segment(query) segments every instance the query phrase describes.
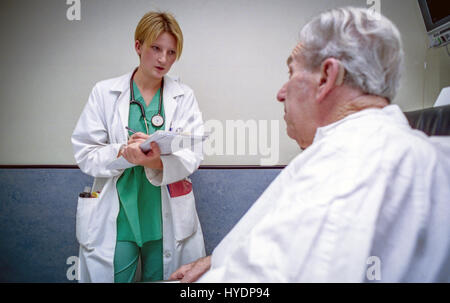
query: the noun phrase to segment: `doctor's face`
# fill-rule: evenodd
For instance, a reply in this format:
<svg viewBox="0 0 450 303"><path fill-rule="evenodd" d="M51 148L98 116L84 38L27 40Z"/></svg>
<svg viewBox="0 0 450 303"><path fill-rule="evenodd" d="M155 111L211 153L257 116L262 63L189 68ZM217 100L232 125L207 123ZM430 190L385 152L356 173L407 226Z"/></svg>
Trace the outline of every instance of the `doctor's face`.
<svg viewBox="0 0 450 303"><path fill-rule="evenodd" d="M278 101L283 102L285 114L284 117L287 127L287 134L298 143L300 147L304 149L312 144L316 130L318 126L315 119L316 115L315 98L317 90L317 85L320 78L320 73L312 72L306 69L301 54L302 45L298 44L292 52L287 62L289 70L289 79L281 88L277 95Z"/></svg>
<svg viewBox="0 0 450 303"><path fill-rule="evenodd" d="M177 42L175 38L171 33L163 32L152 44L146 43L142 44L138 41L135 42L136 51L140 57L140 68L149 78L161 79L164 75L168 73L176 58L176 50Z"/></svg>

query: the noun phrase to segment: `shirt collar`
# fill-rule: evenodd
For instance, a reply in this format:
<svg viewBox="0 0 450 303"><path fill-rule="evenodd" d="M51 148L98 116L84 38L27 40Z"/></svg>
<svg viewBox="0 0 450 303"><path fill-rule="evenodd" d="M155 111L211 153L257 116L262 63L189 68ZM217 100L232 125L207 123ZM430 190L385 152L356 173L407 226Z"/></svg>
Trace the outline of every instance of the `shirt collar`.
<svg viewBox="0 0 450 303"><path fill-rule="evenodd" d="M346 117L331 124L318 128L314 137L313 144L318 141L327 136L330 135L343 124L350 121L362 118L369 115L378 115L388 119L390 123L396 123L402 125L409 125L408 121L402 111L398 105L392 104L385 107L381 109L375 108L370 108L363 110L357 112L347 116Z"/></svg>

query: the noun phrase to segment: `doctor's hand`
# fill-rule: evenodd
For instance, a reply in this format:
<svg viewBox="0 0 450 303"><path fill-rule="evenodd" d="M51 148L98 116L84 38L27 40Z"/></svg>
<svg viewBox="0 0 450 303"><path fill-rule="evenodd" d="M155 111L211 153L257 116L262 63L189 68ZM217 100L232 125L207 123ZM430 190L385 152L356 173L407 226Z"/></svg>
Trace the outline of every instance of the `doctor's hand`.
<svg viewBox="0 0 450 303"><path fill-rule="evenodd" d="M150 136L141 132L138 132L129 137L127 144L128 145L138 142L142 143L143 142ZM127 146L122 146L119 151L117 155L117 159L118 158L121 156L123 156L123 154L124 148ZM131 163L130 160L129 162Z"/></svg>
<svg viewBox="0 0 450 303"><path fill-rule="evenodd" d="M122 150L122 155L127 161L131 163L149 168L161 170L163 169L163 165L162 161L160 157L161 152L157 143L151 141L151 150L146 154L140 149L139 145L145 141L145 139L134 139L131 144L129 144Z"/></svg>
<svg viewBox="0 0 450 303"><path fill-rule="evenodd" d="M188 283L197 281L202 275L210 269L211 263L211 256L206 256L188 264L186 264L177 269L169 278L169 280L180 280L181 283Z"/></svg>
<svg viewBox="0 0 450 303"><path fill-rule="evenodd" d="M141 143L148 139L151 136L141 132L136 132L138 133L133 134L129 139L127 144L129 145L139 141Z"/></svg>

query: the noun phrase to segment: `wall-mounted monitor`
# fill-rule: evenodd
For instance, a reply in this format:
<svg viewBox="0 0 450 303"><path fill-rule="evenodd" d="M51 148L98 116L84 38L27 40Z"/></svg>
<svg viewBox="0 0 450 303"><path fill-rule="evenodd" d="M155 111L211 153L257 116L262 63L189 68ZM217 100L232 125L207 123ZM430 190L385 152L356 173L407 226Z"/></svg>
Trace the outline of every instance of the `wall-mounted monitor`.
<svg viewBox="0 0 450 303"><path fill-rule="evenodd" d="M450 23L450 1L442 0L418 0L421 11L425 24L427 32L430 32L443 25Z"/></svg>
<svg viewBox="0 0 450 303"><path fill-rule="evenodd" d="M450 37L450 0L417 0L424 20L426 30L430 38L430 47L438 47L443 46L449 43Z"/></svg>

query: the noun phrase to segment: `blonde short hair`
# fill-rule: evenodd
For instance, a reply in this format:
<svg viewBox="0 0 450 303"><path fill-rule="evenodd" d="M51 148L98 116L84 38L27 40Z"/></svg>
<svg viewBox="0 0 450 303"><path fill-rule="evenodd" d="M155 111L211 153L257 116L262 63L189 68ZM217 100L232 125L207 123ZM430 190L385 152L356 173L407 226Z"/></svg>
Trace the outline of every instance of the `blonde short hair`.
<svg viewBox="0 0 450 303"><path fill-rule="evenodd" d="M183 35L180 27L178 23L174 17L170 13L158 12L148 12L142 17L137 26L135 32L135 41L138 40L142 44L146 43L147 45L152 43L164 32L172 34L176 40L176 58L179 59L181 55L183 46Z"/></svg>

